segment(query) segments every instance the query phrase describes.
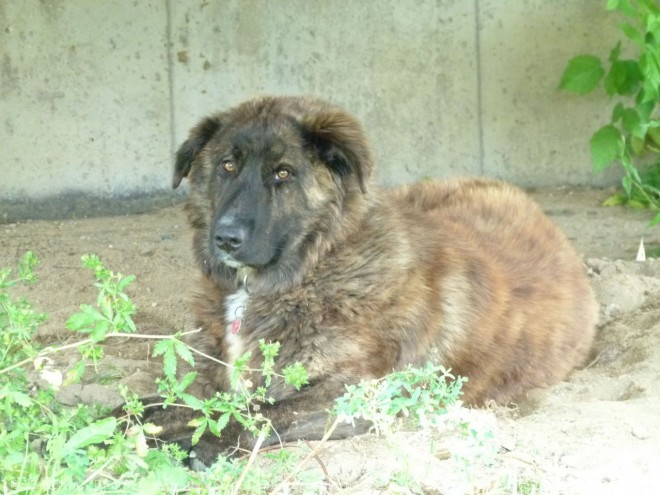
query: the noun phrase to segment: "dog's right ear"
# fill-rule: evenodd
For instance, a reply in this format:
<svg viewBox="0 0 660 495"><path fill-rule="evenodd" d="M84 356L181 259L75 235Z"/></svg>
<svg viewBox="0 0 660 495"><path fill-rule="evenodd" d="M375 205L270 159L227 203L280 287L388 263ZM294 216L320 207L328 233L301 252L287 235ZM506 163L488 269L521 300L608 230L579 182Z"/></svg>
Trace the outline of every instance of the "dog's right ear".
<svg viewBox="0 0 660 495"><path fill-rule="evenodd" d="M357 182L362 193L366 193L373 166L372 155L364 132L361 125L354 116L339 108L321 103L320 108L314 108L306 115L302 117L302 123L306 139L312 144L323 161L335 173L341 177L351 177Z"/></svg>
<svg viewBox="0 0 660 495"><path fill-rule="evenodd" d="M188 138L177 151L172 182L172 188L175 189L179 186L183 178L188 176L195 158L221 126L219 118L215 116L206 118L191 130Z"/></svg>

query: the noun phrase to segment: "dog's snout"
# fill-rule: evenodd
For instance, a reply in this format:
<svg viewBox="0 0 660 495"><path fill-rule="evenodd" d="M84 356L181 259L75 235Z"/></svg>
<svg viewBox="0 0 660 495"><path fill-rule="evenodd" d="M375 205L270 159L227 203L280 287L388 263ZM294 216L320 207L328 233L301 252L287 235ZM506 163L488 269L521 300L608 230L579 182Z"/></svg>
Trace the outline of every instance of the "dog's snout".
<svg viewBox="0 0 660 495"><path fill-rule="evenodd" d="M246 229L230 219L223 218L217 222L214 237L217 247L226 252L231 253L237 251L243 244L246 238Z"/></svg>

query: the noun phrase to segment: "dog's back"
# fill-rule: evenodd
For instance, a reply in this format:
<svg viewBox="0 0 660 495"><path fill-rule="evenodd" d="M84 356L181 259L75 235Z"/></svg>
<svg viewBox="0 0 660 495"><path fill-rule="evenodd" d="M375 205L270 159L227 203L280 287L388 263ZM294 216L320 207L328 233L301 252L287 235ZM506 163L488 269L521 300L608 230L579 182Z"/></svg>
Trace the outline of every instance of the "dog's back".
<svg viewBox="0 0 660 495"><path fill-rule="evenodd" d="M542 212L539 206L517 188L501 182L481 179L461 179L444 182L432 181L419 183L390 191L389 197L409 219L409 236L415 240L420 253L430 253L424 262L442 283L438 290L441 312L435 332L439 359L456 373L470 377L470 382L465 388L465 400L478 403L490 399L504 402L513 399L529 388L546 386L564 378L572 369L585 363L592 343L597 317L597 306L581 261L563 234Z"/></svg>

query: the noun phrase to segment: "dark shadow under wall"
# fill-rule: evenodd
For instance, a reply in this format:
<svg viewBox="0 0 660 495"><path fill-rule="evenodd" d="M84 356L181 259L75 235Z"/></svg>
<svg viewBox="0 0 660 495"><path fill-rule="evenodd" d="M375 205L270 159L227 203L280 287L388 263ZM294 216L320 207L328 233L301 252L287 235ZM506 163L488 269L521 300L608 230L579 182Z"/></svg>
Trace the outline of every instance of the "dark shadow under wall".
<svg viewBox="0 0 660 495"><path fill-rule="evenodd" d="M55 220L144 213L155 209L174 205L183 201L186 193L182 191L176 193L169 190L163 190L155 193L104 197L93 196L82 193L72 193L36 199L0 200L0 224L29 220Z"/></svg>

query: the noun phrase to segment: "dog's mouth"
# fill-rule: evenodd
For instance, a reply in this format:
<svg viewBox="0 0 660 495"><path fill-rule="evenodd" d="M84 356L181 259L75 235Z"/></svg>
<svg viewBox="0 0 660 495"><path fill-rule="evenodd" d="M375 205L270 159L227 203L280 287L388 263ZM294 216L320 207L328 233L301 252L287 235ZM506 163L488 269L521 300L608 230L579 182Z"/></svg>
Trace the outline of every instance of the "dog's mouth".
<svg viewBox="0 0 660 495"><path fill-rule="evenodd" d="M237 269L241 269L249 265L238 260L233 256L225 251L216 248L216 254L219 261L223 264L229 267Z"/></svg>
<svg viewBox="0 0 660 495"><path fill-rule="evenodd" d="M267 256L260 256L261 259L248 260L240 258L242 257L226 251L216 246L213 250L218 261L228 267L238 270L248 268L255 271L264 271L276 267L281 260L287 244L287 238L283 237Z"/></svg>

